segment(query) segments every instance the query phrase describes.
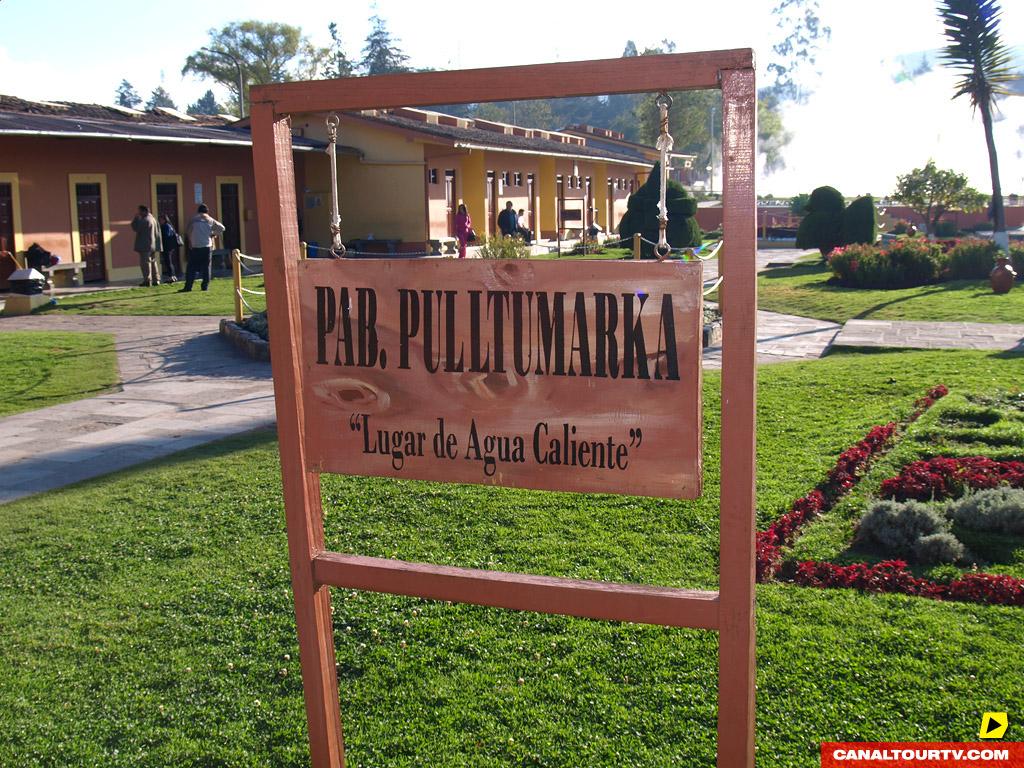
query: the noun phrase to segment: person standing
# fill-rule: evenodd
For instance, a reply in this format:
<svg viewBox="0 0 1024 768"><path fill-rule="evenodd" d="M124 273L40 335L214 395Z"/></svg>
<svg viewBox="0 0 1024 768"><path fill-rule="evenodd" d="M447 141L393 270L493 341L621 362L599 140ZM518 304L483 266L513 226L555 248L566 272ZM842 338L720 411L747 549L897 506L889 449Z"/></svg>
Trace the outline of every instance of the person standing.
<svg viewBox="0 0 1024 768"><path fill-rule="evenodd" d="M179 235L174 228L166 214L160 214L159 219L162 244L162 268L168 282L177 282L177 276L180 271L179 250L181 244Z"/></svg>
<svg viewBox="0 0 1024 768"><path fill-rule="evenodd" d="M155 286L160 284L160 267L158 256L161 250L161 238L159 226L146 205L140 205L136 214L131 223L132 229L135 233L135 240L134 249L138 254L143 280L139 287Z"/></svg>
<svg viewBox="0 0 1024 768"><path fill-rule="evenodd" d="M510 237L514 237L518 232L518 218L514 209L513 203L507 200L505 209L499 214L497 222L499 228L503 236Z"/></svg>
<svg viewBox="0 0 1024 768"><path fill-rule="evenodd" d="M214 239L225 232L225 226L211 217L205 204L199 204L197 213L190 221L186 229L186 236L189 242L187 261L185 286L180 292L190 292L195 278L197 274L201 276L201 289L207 292L211 276L211 267L213 243Z"/></svg>
<svg viewBox="0 0 1024 768"><path fill-rule="evenodd" d="M465 258L467 243L471 240L472 226L472 222L465 204L459 204L455 218L454 227L454 234L459 244L459 258Z"/></svg>

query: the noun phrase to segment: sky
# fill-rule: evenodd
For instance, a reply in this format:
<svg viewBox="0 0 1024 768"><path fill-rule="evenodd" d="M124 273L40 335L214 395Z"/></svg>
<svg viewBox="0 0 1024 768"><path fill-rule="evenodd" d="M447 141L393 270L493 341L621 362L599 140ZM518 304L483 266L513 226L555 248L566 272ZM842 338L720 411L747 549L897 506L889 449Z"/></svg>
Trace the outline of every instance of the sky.
<svg viewBox="0 0 1024 768"><path fill-rule="evenodd" d="M458 4L403 0L320 2L253 0L178 0L170 5L123 0L84 3L61 0L0 0L0 93L36 99L111 103L123 77L144 97L161 84L183 108L211 87L223 98L215 83L180 76L185 57L208 42L210 30L238 20L278 21L300 26L319 46L329 43L327 24L337 21L349 58L358 58L375 12L384 18L415 66L452 69L619 57L629 39L641 49L667 39L677 42L679 51L753 47L763 76L777 33L770 13L775 0L722 0L634 4L593 0L587 3L544 3L543 14L530 15L534 4L482 2ZM895 82L904 59L937 49L944 43L933 0L821 0L821 18L833 30L805 84L813 91L805 103L786 107L783 120L794 138L785 151L786 169L758 178L759 194L793 195L827 183L849 196L870 192L880 197L892 191L897 176L934 159L938 165L966 173L975 187L989 192L991 184L981 122L964 98L952 102L954 74L939 67L914 79ZM1004 193L1024 191L1024 96L1003 99L996 135ZM1003 42L1024 51L1024 2L1003 0Z"/></svg>

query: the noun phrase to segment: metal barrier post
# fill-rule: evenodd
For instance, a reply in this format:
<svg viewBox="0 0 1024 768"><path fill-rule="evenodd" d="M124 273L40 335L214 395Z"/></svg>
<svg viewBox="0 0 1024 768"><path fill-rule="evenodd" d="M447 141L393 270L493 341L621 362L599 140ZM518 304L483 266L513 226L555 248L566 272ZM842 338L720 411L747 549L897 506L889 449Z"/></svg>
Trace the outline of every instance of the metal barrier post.
<svg viewBox="0 0 1024 768"><path fill-rule="evenodd" d="M641 233L634 233L633 238L633 259L637 260L641 259Z"/></svg>

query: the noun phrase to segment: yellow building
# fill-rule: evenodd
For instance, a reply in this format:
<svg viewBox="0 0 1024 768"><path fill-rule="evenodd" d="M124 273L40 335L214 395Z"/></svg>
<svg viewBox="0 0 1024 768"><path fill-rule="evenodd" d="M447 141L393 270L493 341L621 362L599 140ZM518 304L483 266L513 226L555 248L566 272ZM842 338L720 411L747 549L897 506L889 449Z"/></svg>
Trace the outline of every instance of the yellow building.
<svg viewBox="0 0 1024 768"><path fill-rule="evenodd" d="M622 142L626 146L594 145L593 137L577 132L548 131L409 108L381 111L372 110L340 115L338 166L340 209L343 239L365 249L374 246L382 252L419 252L451 236L457 204L465 202L478 236L495 234L497 214L509 202L525 212L522 222L538 238L572 237L595 223L605 232L616 229L630 193L646 180L657 153L653 148ZM330 165L306 158L302 201L303 238L317 245L329 244ZM299 136L325 141L326 127L323 116L294 116L293 128Z"/></svg>

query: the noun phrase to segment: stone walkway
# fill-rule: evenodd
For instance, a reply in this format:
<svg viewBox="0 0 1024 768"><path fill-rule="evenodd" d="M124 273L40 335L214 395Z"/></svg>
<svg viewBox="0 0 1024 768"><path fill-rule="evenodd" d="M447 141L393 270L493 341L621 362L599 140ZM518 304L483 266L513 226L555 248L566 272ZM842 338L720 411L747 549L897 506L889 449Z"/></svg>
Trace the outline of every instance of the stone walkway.
<svg viewBox="0 0 1024 768"><path fill-rule="evenodd" d="M968 349L1016 352L1024 352L1024 324L998 324L963 322L925 322L870 320L849 320L834 341L834 345L926 349Z"/></svg>
<svg viewBox="0 0 1024 768"><path fill-rule="evenodd" d="M101 475L254 428L274 426L275 418L270 366L244 358L217 336L218 317L137 317L47 315L0 319L0 332L18 330L66 330L114 333L122 385L117 392L6 417L0 423L0 503ZM819 358L839 329L837 325L821 321L759 312L758 350L760 363ZM721 347L705 350L705 367L721 368Z"/></svg>
<svg viewBox="0 0 1024 768"><path fill-rule="evenodd" d="M0 319L0 332L15 330L70 330L114 333L122 387L117 392L15 415L0 420L0 503L107 473L234 434L276 423L269 364L254 362L233 352L216 334L219 317L123 317L47 315Z"/></svg>

